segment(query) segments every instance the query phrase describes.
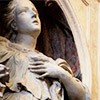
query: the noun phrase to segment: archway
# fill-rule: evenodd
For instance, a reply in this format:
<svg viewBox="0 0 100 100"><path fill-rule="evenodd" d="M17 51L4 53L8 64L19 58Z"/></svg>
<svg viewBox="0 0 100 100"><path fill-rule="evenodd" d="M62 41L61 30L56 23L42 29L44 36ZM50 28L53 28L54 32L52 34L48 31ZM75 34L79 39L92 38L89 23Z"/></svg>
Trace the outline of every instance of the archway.
<svg viewBox="0 0 100 100"><path fill-rule="evenodd" d="M63 19L62 18L61 22L65 22L64 21L65 20L68 22L68 25L66 25L70 27L68 27L72 32L72 36L74 40L77 50L77 51L79 58L80 66L82 73L82 77L84 85L85 83L89 88L89 89L91 93L91 88L92 84L91 79L92 75L91 77L91 65L90 60L89 53L87 45L85 35L84 37L83 33L80 23L78 21L77 16L76 16L69 0L61 0L63 1L59 0L54 0L53 2L55 3L56 2L59 6L63 12L64 14L65 19ZM53 5L51 1L49 4L48 2L48 7L52 7ZM56 10L55 9L54 7L55 14L53 11L54 16L56 13L56 11L59 12ZM48 33L47 29L44 30ZM63 23L62 23L63 25L67 23ZM47 53L49 49L50 51L50 47L47 51ZM53 55L51 54L49 55L47 56L49 56ZM44 15L43 13L42 11L42 15ZM58 17L59 16L56 16L54 17ZM47 48L46 44L45 47ZM60 56L59 54L58 58ZM51 14L52 16L52 11ZM59 22L59 17L58 19ZM49 24L49 26L48 29L50 26ZM64 29L64 26L63 27ZM43 45L43 42L42 43Z"/></svg>

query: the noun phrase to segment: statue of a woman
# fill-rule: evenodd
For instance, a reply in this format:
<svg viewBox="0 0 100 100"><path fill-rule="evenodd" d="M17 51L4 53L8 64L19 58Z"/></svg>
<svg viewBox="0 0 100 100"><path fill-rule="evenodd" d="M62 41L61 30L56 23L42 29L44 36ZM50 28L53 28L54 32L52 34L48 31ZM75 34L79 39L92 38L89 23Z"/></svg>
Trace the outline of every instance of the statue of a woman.
<svg viewBox="0 0 100 100"><path fill-rule="evenodd" d="M8 12L5 16L7 24L7 26L10 30L8 34L5 36L10 39L9 40L3 37L0 37L0 63L8 67L9 69L9 82L5 82L5 88L3 97L0 100L63 100L67 99L63 97L66 92L68 95L69 100L89 100L89 95L86 90L86 89L80 81L74 77L67 63L67 62L62 59L58 58L57 60L53 60L52 58L48 57L41 53L35 50L37 39L40 33L41 29L41 25L37 10L33 4L28 0L12 0L8 5Z"/></svg>

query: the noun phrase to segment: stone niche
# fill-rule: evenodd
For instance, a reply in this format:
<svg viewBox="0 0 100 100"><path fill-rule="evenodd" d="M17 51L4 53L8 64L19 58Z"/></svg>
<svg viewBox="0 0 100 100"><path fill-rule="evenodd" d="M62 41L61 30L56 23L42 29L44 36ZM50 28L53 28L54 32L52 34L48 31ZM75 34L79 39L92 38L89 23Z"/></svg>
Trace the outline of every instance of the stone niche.
<svg viewBox="0 0 100 100"><path fill-rule="evenodd" d="M40 11L40 16L43 15L41 18L43 25L42 35L44 39L42 40L44 44L41 44L45 46L42 49L45 54L54 58L55 59L58 57L64 58L69 64L74 72L75 71L77 75L77 69L81 69L82 75L80 78L82 77L82 80L84 84L88 87L91 94L92 100L100 100L100 81L99 83L100 77L100 72L99 74L100 66L100 41L100 28L99 30L100 24L100 5L98 0L74 0L76 1L70 0L53 0L54 2L49 3L46 9L45 7L42 8L46 11ZM36 6L40 8L38 4ZM45 12L45 14L42 13ZM68 59L73 59L71 60ZM53 19L53 23L52 21ZM74 58L75 56L75 60Z"/></svg>
<svg viewBox="0 0 100 100"><path fill-rule="evenodd" d="M83 83L87 85L90 91L92 98L92 100L100 100L100 81L99 83L100 77L99 71L100 69L100 43L100 28L99 30L100 24L99 25L100 15L100 5L98 1L96 0L70 0L52 0L54 1L48 3L48 5L45 5L44 0L32 0L32 1L35 5L37 7L42 24L42 30L41 34L38 39L37 48L38 50L42 52L48 56L50 56L55 59L59 57L65 59L69 64L74 73L79 79L83 81ZM0 31L0 35L4 35L5 31L4 27L2 23L2 18L0 18ZM0 1L0 17L2 16L2 11L7 2ZM50 0L46 0L48 1ZM80 70L81 68L81 72ZM78 74L79 72L79 76ZM82 72L82 76L81 74Z"/></svg>
<svg viewBox="0 0 100 100"><path fill-rule="evenodd" d="M53 1L47 4L46 5L44 0L32 0L32 1L35 5L39 13L39 14L41 21L42 30L41 34L38 39L37 48L38 50L42 52L48 56L49 56L55 59L60 58L62 58L66 60L70 66L72 70L73 71L75 76L81 80L82 80L82 75L81 75L79 59L75 43L73 35L70 27L67 21L63 11L59 5L56 1ZM0 25L0 35L4 36L4 35L6 31L4 28L3 21L5 19L1 18ZM8 1L4 1L2 2L1 3L1 8L0 13L2 18L3 11L4 12L3 8L7 6Z"/></svg>
<svg viewBox="0 0 100 100"><path fill-rule="evenodd" d="M100 1L98 0L74 0L76 1L70 0L56 0L60 6L63 11L66 18L71 29L75 42L77 50L79 56L80 66L82 73L82 75L83 83L87 85L90 91L92 98L92 100L100 100L100 71L99 73L100 69L100 27Z"/></svg>

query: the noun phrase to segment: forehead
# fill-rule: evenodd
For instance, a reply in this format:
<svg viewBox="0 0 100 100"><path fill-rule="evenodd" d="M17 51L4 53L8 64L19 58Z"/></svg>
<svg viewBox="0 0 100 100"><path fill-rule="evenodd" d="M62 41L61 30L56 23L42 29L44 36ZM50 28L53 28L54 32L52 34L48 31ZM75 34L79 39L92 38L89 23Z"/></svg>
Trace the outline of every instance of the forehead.
<svg viewBox="0 0 100 100"><path fill-rule="evenodd" d="M18 10L22 9L26 7L34 9L36 12L37 10L35 6L31 1L27 0L25 0L23 3L23 0L19 0L21 1L17 2L17 7L16 5L17 10Z"/></svg>

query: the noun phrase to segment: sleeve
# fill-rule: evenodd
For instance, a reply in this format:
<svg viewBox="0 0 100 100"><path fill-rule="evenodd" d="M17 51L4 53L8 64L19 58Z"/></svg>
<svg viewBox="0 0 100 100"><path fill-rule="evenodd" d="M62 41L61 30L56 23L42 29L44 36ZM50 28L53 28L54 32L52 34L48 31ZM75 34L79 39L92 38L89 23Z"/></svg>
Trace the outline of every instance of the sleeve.
<svg viewBox="0 0 100 100"><path fill-rule="evenodd" d="M86 100L91 100L91 96L87 86L85 85L84 84L85 94Z"/></svg>
<svg viewBox="0 0 100 100"><path fill-rule="evenodd" d="M13 54L13 52L7 47L7 43L6 43L2 41L0 41L0 63L3 63L7 61L7 59L9 59Z"/></svg>
<svg viewBox="0 0 100 100"><path fill-rule="evenodd" d="M91 100L91 96L87 86L85 85L78 79L74 76L67 62L64 60L60 58L59 57L56 61L57 64L64 69L70 73L73 77L73 79L79 83L80 83L80 85L84 88L85 96L85 100Z"/></svg>
<svg viewBox="0 0 100 100"><path fill-rule="evenodd" d="M8 84L7 85L11 90L16 91L17 91L17 83L19 83L25 74L27 70L28 66L28 60L24 54L19 52L19 53L14 54L8 61L6 64L6 66L8 66L9 67L10 79Z"/></svg>
<svg viewBox="0 0 100 100"><path fill-rule="evenodd" d="M91 100L91 97L90 92L87 86L84 84L78 79L74 77L72 78L79 83L84 89L85 95L85 100Z"/></svg>
<svg viewBox="0 0 100 100"><path fill-rule="evenodd" d="M73 76L73 73L70 67L69 68L69 64L63 59L60 58L56 59L56 61L57 65L61 67L67 71Z"/></svg>
<svg viewBox="0 0 100 100"><path fill-rule="evenodd" d="M9 74L10 78L9 79L9 83L6 83L7 86L12 90L16 90L16 87L17 83L21 80L23 76L26 72L28 65L28 60L25 54L26 53L20 52L22 51L17 50L14 48L12 46L9 40L6 39L2 37L0 37L0 63L5 65L5 66L9 67Z"/></svg>

